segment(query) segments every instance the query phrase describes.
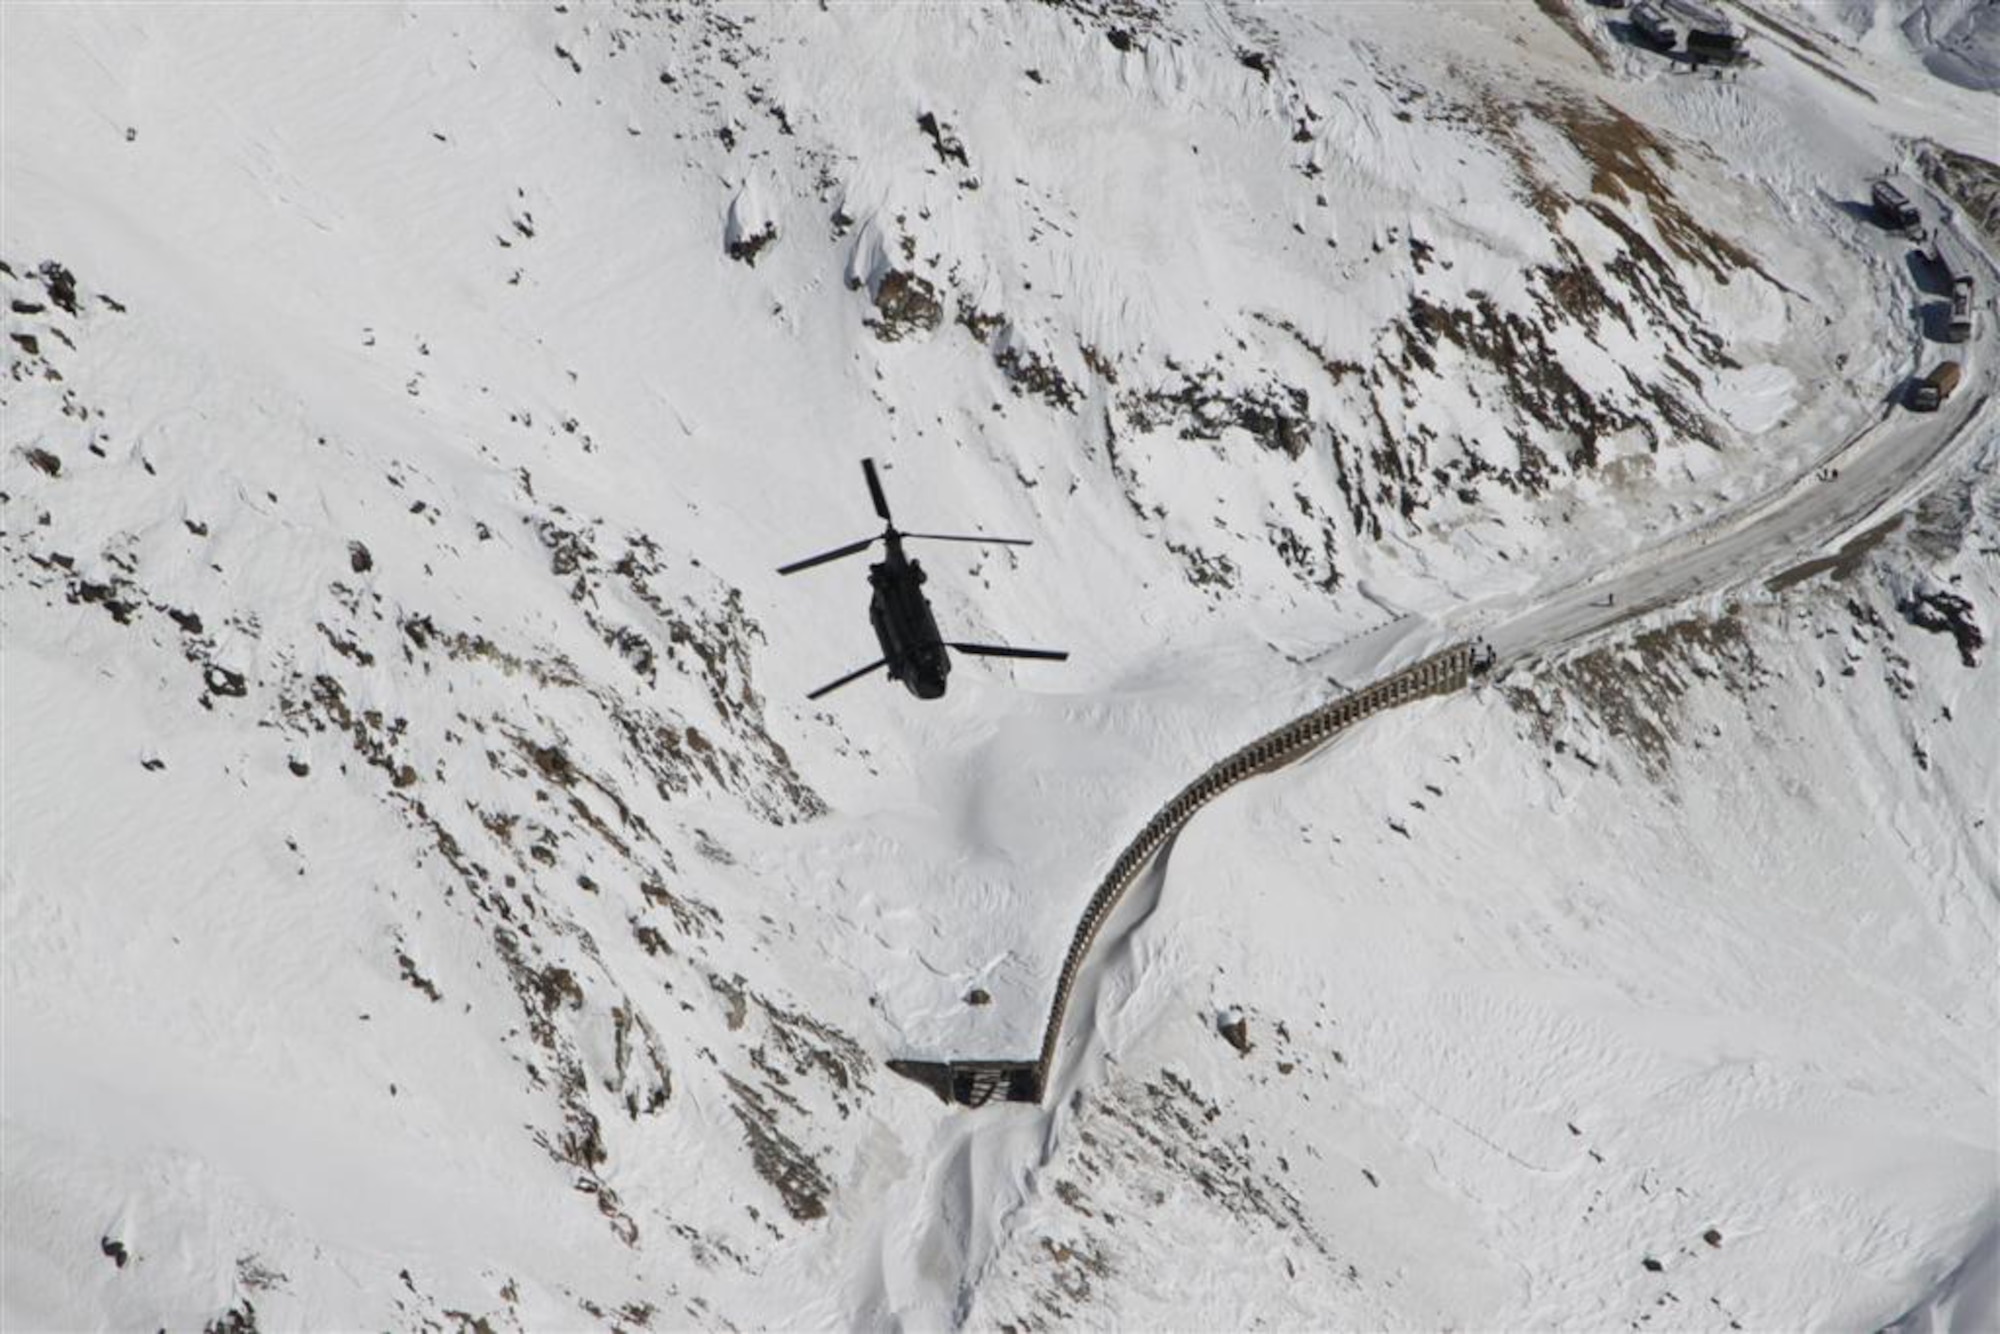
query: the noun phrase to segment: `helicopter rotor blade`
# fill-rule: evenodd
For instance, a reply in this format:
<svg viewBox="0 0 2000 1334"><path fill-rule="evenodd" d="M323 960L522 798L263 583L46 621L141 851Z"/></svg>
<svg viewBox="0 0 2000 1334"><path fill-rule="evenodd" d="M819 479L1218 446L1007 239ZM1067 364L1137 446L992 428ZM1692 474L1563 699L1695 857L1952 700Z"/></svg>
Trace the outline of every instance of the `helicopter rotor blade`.
<svg viewBox="0 0 2000 1334"><path fill-rule="evenodd" d="M930 533L904 533L903 537L985 544L995 544L1021 546L1033 545L1032 540L978 535L957 535Z"/></svg>
<svg viewBox="0 0 2000 1334"><path fill-rule="evenodd" d="M816 700L860 678L886 666L887 659L879 659L811 692L805 697L809 700Z"/></svg>
<svg viewBox="0 0 2000 1334"><path fill-rule="evenodd" d="M846 557L860 552L879 539L874 536L780 567L777 572L781 575L789 575L817 565Z"/></svg>
<svg viewBox="0 0 2000 1334"><path fill-rule="evenodd" d="M1059 661L1065 661L1071 655L1066 651L1021 648L1009 646L985 645L947 641L947 645L954 650L974 655Z"/></svg>
<svg viewBox="0 0 2000 1334"><path fill-rule="evenodd" d="M889 507L872 458L864 458L862 465L875 510L886 523L892 523Z"/></svg>

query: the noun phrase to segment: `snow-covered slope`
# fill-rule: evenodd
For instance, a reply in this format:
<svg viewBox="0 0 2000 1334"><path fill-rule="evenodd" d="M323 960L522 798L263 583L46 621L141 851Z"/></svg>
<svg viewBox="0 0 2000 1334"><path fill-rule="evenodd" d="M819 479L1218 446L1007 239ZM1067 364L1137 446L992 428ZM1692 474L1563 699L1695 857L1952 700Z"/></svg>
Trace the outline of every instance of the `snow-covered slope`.
<svg viewBox="0 0 2000 1334"><path fill-rule="evenodd" d="M1984 647L1961 646L1920 600L1994 597L1995 497L1962 481L1902 520L1870 557L1791 573L1740 600L1687 610L1556 670L1389 716L1289 774L1228 796L1178 841L1144 925L1125 944L1093 1019L1115 1060L1071 1110L999 1270L982 1288L974 1323L1064 1322L1099 1302L1118 1323L1232 1328L1339 1317L1361 1327L1851 1327L1883 1324L1990 1239L1993 1194L1995 695ZM1224 1041L1216 1016L1247 1017L1247 1052ZM1972 1304L1948 1328L1979 1328L1991 1306Z"/></svg>
<svg viewBox="0 0 2000 1334"><path fill-rule="evenodd" d="M1995 677L1910 621L1992 626L1991 445L1951 453L1954 481L1873 554L1781 591L1658 617L1634 640L1392 719L1227 801L1187 831L1093 986L1088 1048L1050 1108L952 1114L883 1070L887 1056L1030 1051L1076 910L1129 827L1223 748L1439 642L1481 607L1525 607L1815 468L1929 361L1916 268L1858 214L1862 180L1920 135L1986 157L1984 103L1873 48L1788 48L1730 81L1673 74L1586 6L1153 6L1086 0L1015 6L0 7L4 113L4 730L4 1286L9 1328L1104 1323L1881 1322L1919 1306L1991 1228ZM940 621L969 638L1070 647L1065 667L963 661L935 706L873 682L806 706L803 691L873 656L858 566L778 579L777 563L867 533L866 454L908 526L1035 536L1030 551L926 550ZM1251 1016L1248 1056L1214 1036L1217 1006Z"/></svg>
<svg viewBox="0 0 2000 1334"><path fill-rule="evenodd" d="M1788 7L1806 24L1822 24L1881 55L1912 59L1937 77L1969 89L1990 92L2000 89L2000 7L1989 0L1839 0L1832 4L1796 3Z"/></svg>

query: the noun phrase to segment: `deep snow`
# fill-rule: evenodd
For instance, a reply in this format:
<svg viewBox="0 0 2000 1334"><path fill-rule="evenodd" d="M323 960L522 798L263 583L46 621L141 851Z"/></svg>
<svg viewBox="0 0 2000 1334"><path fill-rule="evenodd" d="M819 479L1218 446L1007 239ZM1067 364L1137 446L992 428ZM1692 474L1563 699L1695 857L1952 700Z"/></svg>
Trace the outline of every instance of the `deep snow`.
<svg viewBox="0 0 2000 1334"><path fill-rule="evenodd" d="M1921 273L1850 205L1914 134L1992 158L1992 106L1824 9L1766 6L1820 45L1755 34L1762 63L1730 80L1688 76L1621 44L1594 6L1405 6L1150 8L1113 3L1026 7L0 8L9 374L3 393L2 1322L11 1327L381 1326L1190 1324L1802 1326L1987 1313L1994 1200L1995 675L1900 611L1921 591L1964 597L1990 640L1999 590L1990 403L1911 422L1889 397L1942 353L1923 339ZM1075 912L1117 844L1196 769L1262 728L1472 629L1506 641L1504 681L1386 718L1200 816L1109 934L1050 1107L955 1113L881 1068L887 1056L1028 1052ZM1027 552L925 551L941 621L967 637L1068 646L1065 667L963 661L935 707L873 682L808 707L801 692L871 655L858 564L777 579L776 563L868 532L864 453L912 527L1035 535ZM1771 577L1900 517L1871 551L1773 593ZM1250 1017L1249 1055L1215 1035L1220 1009Z"/></svg>

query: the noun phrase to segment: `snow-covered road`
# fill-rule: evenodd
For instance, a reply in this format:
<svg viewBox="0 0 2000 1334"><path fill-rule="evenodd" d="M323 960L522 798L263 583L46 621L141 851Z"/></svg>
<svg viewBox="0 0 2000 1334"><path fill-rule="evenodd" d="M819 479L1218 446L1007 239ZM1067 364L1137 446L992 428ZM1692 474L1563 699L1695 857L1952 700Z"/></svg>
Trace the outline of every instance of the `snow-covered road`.
<svg viewBox="0 0 2000 1334"><path fill-rule="evenodd" d="M1573 651L1604 630L1654 611L1771 577L1833 549L1905 505L1933 484L1995 425L1993 357L1976 341L1962 347L1963 384L1934 416L1911 412L1905 405L1906 385L1890 386L1876 418L1860 424L1803 473L1646 550L1530 598L1470 609L1448 623L1457 635L1482 637L1497 650L1501 667L1543 656ZM2000 267L1983 247L1970 243L1964 246L1984 263L1990 293ZM1949 215L1948 205L1933 195L1928 202L1932 216Z"/></svg>
<svg viewBox="0 0 2000 1334"><path fill-rule="evenodd" d="M1587 573L1552 590L1466 608L1430 623L1403 627L1402 643L1423 653L1432 645L1473 640L1492 646L1497 673L1577 651L1608 630L1646 615L1753 584L1824 556L1919 497L1995 427L1993 357L1980 355L1975 343L1964 352L1965 383L1935 414L1915 414L1903 406L1904 386L1895 386L1878 415L1816 458L1810 470L1625 560ZM1319 749L1315 745L1276 765L1233 778L1227 785L1302 760ZM1051 1011L1051 1031L1059 1029L1066 989L1059 985ZM1377 681L1391 680L1410 664L1404 663ZM1043 1078L1052 1088L1056 1071L1049 1069Z"/></svg>
<svg viewBox="0 0 2000 1334"><path fill-rule="evenodd" d="M1636 617L1764 579L1829 551L1918 496L1996 422L1989 371L1975 365L1976 386L1957 395L1936 418L1915 417L1897 406L1829 456L1823 468L1793 481L1779 493L1676 538L1652 552L1576 581L1526 610L1496 617L1480 608L1466 616L1465 631L1482 636L1496 648L1501 666L1575 650L1603 631Z"/></svg>

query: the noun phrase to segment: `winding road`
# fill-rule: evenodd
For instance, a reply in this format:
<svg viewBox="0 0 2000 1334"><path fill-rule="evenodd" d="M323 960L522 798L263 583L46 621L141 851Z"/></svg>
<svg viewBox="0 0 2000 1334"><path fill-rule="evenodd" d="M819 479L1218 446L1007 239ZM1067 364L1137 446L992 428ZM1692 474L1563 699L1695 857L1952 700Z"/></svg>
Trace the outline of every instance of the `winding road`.
<svg viewBox="0 0 2000 1334"><path fill-rule="evenodd" d="M889 1061L890 1069L929 1087L944 1101L975 1107L998 1101L1040 1103L1053 1083L1070 1006L1095 944L1124 898L1186 822L1207 803L1240 782L1305 759L1343 730L1386 708L1468 687L1475 677L1574 652L1625 622L1695 599L1764 581L1827 552L1907 505L1995 428L1994 358L1975 342L1959 352L1966 369L1961 387L1936 414L1908 412L1896 385L1874 419L1813 461L1810 471L1623 560L1535 598L1533 606L1471 605L1438 625L1449 646L1267 733L1214 764L1167 802L1116 857L1085 907L1059 974L1040 1050L1034 1057ZM2000 269L1982 247L1969 247L1985 261L1991 294Z"/></svg>
<svg viewBox="0 0 2000 1334"><path fill-rule="evenodd" d="M946 1102L971 1107L1032 1104L939 1123L905 1225L915 1237L916 1270L896 1277L877 1272L864 1308L884 1314L920 1308L964 1325L982 1281L1004 1248L1008 1217L1033 1196L1035 1177L1058 1153L1067 1105L1102 1066L1093 1024L1068 1025L1071 1010L1095 1013L1103 984L1129 949L1133 933L1157 907L1175 834L1207 803L1239 782L1298 762L1375 713L1574 653L1631 621L1696 599L1806 576L1837 552L1861 550L1878 529L1953 471L1969 466L2000 437L1994 354L1978 342L1954 350L1966 369L1960 390L1935 414L1909 413L1896 385L1876 415L1813 461L1807 471L1729 510L1555 589L1463 607L1409 637L1420 659L1264 735L1210 767L1163 806L1113 860L1083 911L1059 975L1039 1052L1005 1059L891 1060L889 1068L926 1086ZM1988 275L1986 324L1992 328L1994 282L2000 266L1979 246ZM996 1210L1001 1214L990 1228L975 1220Z"/></svg>

